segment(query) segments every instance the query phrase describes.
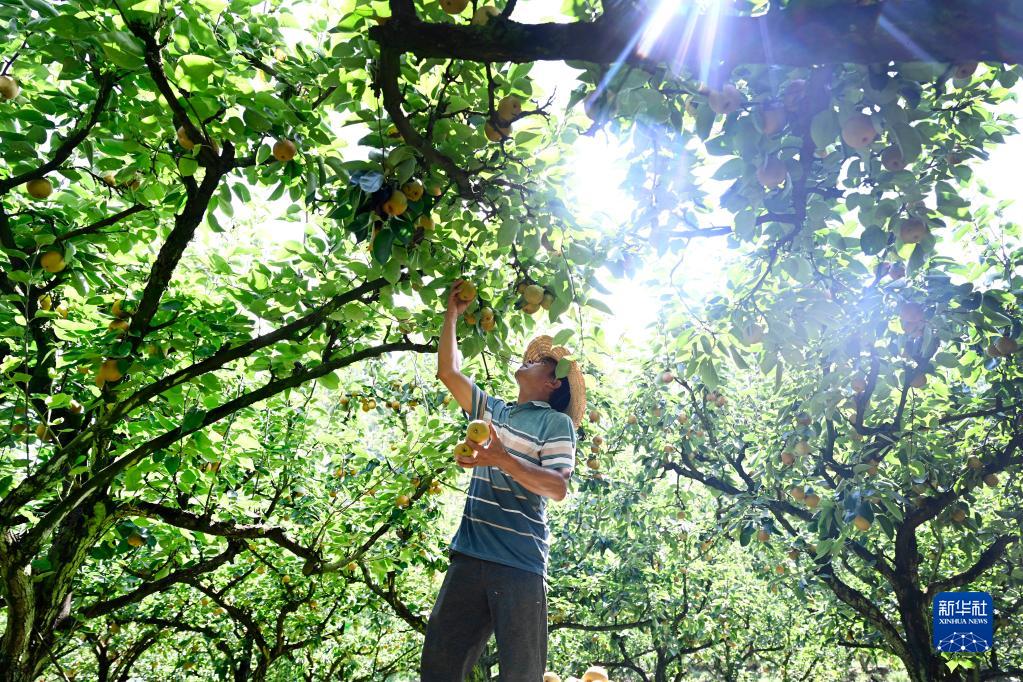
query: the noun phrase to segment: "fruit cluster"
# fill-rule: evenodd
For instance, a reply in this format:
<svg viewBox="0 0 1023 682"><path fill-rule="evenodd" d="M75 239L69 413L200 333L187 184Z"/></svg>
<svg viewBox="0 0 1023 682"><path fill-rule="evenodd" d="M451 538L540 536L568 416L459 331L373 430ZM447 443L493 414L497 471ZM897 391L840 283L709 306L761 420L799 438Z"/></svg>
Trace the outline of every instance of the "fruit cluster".
<svg viewBox="0 0 1023 682"><path fill-rule="evenodd" d="M516 307L528 314L533 314L539 311L540 309L549 310L555 299L553 293L536 283L520 282L517 286L517 291L520 296L520 300L516 303Z"/></svg>
<svg viewBox="0 0 1023 682"><path fill-rule="evenodd" d="M496 110L496 115L484 123L484 134L489 141L498 143L510 137L512 130L512 123L522 114L522 107L521 100L517 97L509 95L501 99Z"/></svg>
<svg viewBox="0 0 1023 682"><path fill-rule="evenodd" d="M467 427L465 440L457 444L454 449L454 455L459 458L476 458L476 453L469 444L470 441L478 444L482 444L490 438L490 426L486 421L480 420L474 420L469 423Z"/></svg>

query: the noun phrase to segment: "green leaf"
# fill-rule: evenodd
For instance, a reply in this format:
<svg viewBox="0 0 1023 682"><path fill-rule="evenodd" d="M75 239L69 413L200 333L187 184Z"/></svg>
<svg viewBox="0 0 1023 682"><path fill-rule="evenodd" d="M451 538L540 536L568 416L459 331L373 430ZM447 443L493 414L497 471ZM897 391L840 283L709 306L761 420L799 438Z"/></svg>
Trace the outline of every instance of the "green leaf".
<svg viewBox="0 0 1023 682"><path fill-rule="evenodd" d="M190 157L184 156L178 159L178 168L182 176L189 177L193 175L197 171L199 166L197 161Z"/></svg>
<svg viewBox="0 0 1023 682"><path fill-rule="evenodd" d="M733 180L743 176L746 171L747 163L744 159L736 157L729 160L719 166L717 170L713 175L713 179L722 181L727 180Z"/></svg>
<svg viewBox="0 0 1023 682"><path fill-rule="evenodd" d="M719 385L719 378L711 358L705 358L703 362L700 363L699 372L701 379L706 386L713 390Z"/></svg>
<svg viewBox="0 0 1023 682"><path fill-rule="evenodd" d="M209 57L203 55L193 54L186 54L181 57L179 62L183 72L195 83L207 81L218 67L216 61Z"/></svg>
<svg viewBox="0 0 1023 682"><path fill-rule="evenodd" d="M920 133L912 126L907 123L896 123L892 125L892 131L906 164L915 160L920 156L922 149L922 139Z"/></svg>
<svg viewBox="0 0 1023 682"><path fill-rule="evenodd" d="M336 372L331 372L322 376L317 379L318 383L330 390L337 390L340 386L340 379Z"/></svg>
<svg viewBox="0 0 1023 682"><path fill-rule="evenodd" d="M813 118L811 124L811 136L817 148L821 149L825 148L835 141L840 132L840 129L836 115L832 110L828 109L817 113Z"/></svg>
<svg viewBox="0 0 1023 682"><path fill-rule="evenodd" d="M191 409L186 414L180 426L181 430L186 432L194 430L201 426L206 416L206 410Z"/></svg>
<svg viewBox="0 0 1023 682"><path fill-rule="evenodd" d="M566 328L559 331L555 334L552 340L552 345L562 345L574 335L574 330L570 328Z"/></svg>
<svg viewBox="0 0 1023 682"><path fill-rule="evenodd" d="M502 221L496 235L496 240L499 247L507 247L514 243L518 236L520 228L520 223L515 220L510 219Z"/></svg>
<svg viewBox="0 0 1023 682"><path fill-rule="evenodd" d="M695 131L701 140L708 140L715 121L716 115L709 105L701 104L697 109L695 125Z"/></svg>
<svg viewBox="0 0 1023 682"><path fill-rule="evenodd" d="M915 244L907 264L907 274L911 276L920 270L926 263L930 250L923 242Z"/></svg>
<svg viewBox="0 0 1023 682"><path fill-rule="evenodd" d="M877 254L883 250L888 241L888 233L875 225L870 225L862 233L860 239L860 245L864 254L869 255Z"/></svg>
<svg viewBox="0 0 1023 682"><path fill-rule="evenodd" d="M379 232L373 240L372 249L374 260L381 264L385 263L389 260L395 236L393 230L386 228Z"/></svg>

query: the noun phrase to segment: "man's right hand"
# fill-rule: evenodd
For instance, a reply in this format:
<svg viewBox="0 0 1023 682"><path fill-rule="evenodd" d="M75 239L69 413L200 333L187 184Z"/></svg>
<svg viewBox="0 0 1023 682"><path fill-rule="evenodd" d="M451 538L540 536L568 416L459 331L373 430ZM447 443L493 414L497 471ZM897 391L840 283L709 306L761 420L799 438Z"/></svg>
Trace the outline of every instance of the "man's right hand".
<svg viewBox="0 0 1023 682"><path fill-rule="evenodd" d="M453 284L449 294L447 305L447 313L453 315L457 318L461 316L468 307L471 301L464 301L459 298L458 293L461 286L467 280L457 279Z"/></svg>

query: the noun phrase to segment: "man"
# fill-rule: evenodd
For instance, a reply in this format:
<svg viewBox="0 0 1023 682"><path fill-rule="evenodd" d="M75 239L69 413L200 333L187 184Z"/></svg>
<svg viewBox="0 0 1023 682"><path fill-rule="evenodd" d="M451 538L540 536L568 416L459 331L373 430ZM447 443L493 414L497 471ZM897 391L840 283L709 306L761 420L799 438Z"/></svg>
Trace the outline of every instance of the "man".
<svg viewBox="0 0 1023 682"><path fill-rule="evenodd" d="M531 342L515 375L519 388L518 400L511 404L488 395L460 371L456 337L456 321L469 305L457 296L463 281L458 279L450 292L438 350L438 375L469 418L489 421L491 437L483 445L471 443L476 457L458 458L458 464L472 473L461 523L451 545L451 562L428 623L421 665L422 682L461 682L472 669L492 632L496 637L501 680L505 682L540 682L545 670L547 643L546 573L550 536L546 520L546 499L563 500L574 465L576 431L585 408L585 389L582 376L574 361L565 379L555 377L557 361L569 353L562 347L551 348L551 337L541 336Z"/></svg>

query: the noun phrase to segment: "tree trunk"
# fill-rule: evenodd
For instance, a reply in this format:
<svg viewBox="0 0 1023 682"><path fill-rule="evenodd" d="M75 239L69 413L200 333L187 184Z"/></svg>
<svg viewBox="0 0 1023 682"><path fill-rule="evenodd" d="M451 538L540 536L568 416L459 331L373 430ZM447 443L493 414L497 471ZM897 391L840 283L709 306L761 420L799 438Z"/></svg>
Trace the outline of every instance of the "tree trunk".
<svg viewBox="0 0 1023 682"><path fill-rule="evenodd" d="M32 582L31 570L7 550L0 554L0 570L3 580L4 596L9 606L6 628L0 647L0 682L18 682L37 679L50 663L48 652L53 651L57 628L70 614L73 582L85 560L88 552L110 528L115 520L108 514L110 506L104 492L96 492L80 508L66 518L54 536L46 557L50 562L50 575L37 583ZM4 544L3 549L8 550L11 546Z"/></svg>

